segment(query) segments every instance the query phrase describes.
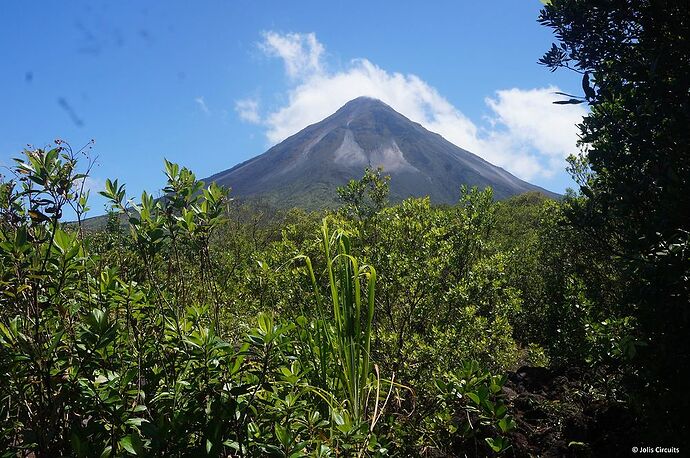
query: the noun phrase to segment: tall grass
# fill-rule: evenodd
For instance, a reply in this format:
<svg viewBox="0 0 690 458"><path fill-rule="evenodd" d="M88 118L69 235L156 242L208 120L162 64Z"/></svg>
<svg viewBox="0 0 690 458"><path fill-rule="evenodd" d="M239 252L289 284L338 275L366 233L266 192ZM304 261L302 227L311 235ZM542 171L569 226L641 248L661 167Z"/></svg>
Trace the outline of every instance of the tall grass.
<svg viewBox="0 0 690 458"><path fill-rule="evenodd" d="M369 378L372 373L370 353L374 307L376 272L373 267L366 265L360 266L356 258L351 255L351 246L349 236L341 230L336 230L331 234L325 219L321 229L323 249L326 259L326 270L330 291L330 304L327 306L321 297L315 275L310 260L306 259L307 265L316 294L321 318L317 321L314 331L314 340L318 349L320 377L324 387L334 392L342 392L345 396L346 408L351 417L359 422L366 419L369 394L372 392ZM326 318L327 307L332 309L333 323ZM333 372L329 373L329 359L336 363ZM362 283L364 283L366 298L362 298Z"/></svg>

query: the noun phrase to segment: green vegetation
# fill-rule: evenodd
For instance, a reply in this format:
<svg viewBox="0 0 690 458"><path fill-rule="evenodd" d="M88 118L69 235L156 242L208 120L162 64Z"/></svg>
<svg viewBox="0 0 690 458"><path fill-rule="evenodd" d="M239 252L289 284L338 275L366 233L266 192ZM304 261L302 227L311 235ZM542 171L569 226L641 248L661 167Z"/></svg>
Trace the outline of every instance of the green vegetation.
<svg viewBox="0 0 690 458"><path fill-rule="evenodd" d="M119 223L121 217L112 212L105 231L87 232L77 225L63 225L60 216L66 207L85 208L86 198L78 186L83 177L71 150L60 142L53 149L28 151L16 165L17 179L2 184L2 320L0 324L3 444L9 456L31 450L43 455L115 456L124 454L330 456L408 454L431 448L450 454L466 449L500 452L510 446L506 434L515 427L500 390L507 379L481 368L502 371L514 364L518 345L511 336L510 318L520 304L516 291L502 282L503 256L482 245L494 205L489 191L468 191L456 208L433 209L427 199L410 200L397 207L378 207L361 219L347 217L347 211L325 215L321 223L309 214L291 212L280 221L254 226L258 210L234 232L233 213L250 211L231 205L226 191L213 184L205 188L190 171L166 161L167 185L160 200L145 192L137 203L127 199L124 184L108 180L103 193L127 220L128 233ZM378 262L381 275L361 260ZM365 177L381 189L381 177Z"/></svg>
<svg viewBox="0 0 690 458"><path fill-rule="evenodd" d="M615 351L637 359L624 368L625 375L637 381L636 395L654 428L653 437L677 442L679 437L689 437L686 418L690 403L686 391L690 361L686 333L689 324L690 262L690 176L688 149L690 142L690 94L688 80L690 68L690 13L687 2L634 0L616 2L596 1L553 0L542 11L540 22L554 30L561 44L552 48L540 61L552 70L568 68L581 73L584 96L568 100L573 103L587 103L592 111L580 126L581 142L588 147L584 156L571 158L571 170L583 194L571 200L567 218L586 238L594 251L603 255L616 277L617 298L607 309L597 303L607 317L593 332L602 335L597 344L613 333L624 340Z"/></svg>
<svg viewBox="0 0 690 458"><path fill-rule="evenodd" d="M4 456L370 456L611 455L641 444L684 446L686 428L688 358L684 332L688 318L688 125L687 56L673 44L689 40L687 12L669 1L662 10L647 2L594 2L555 0L545 6L540 21L556 30L562 45L553 47L541 61L552 68L567 67L583 73L584 98L572 97L565 103L589 103L592 111L581 126L586 152L570 162L581 191L556 201L535 192L496 202L491 189L463 188L455 205L434 207L428 198L388 205L388 180L381 170L366 170L364 176L337 190L343 204L339 210L309 213L299 209L283 212L233 201L229 190L199 182L190 170L165 161L166 184L159 199L146 192L134 200L118 180L108 181L103 192L111 207L104 230L89 230L81 223L89 201L76 153L61 141L46 149L26 150L13 169L15 177L0 182L0 455ZM77 223L64 223L67 208L77 215Z"/></svg>
<svg viewBox="0 0 690 458"><path fill-rule="evenodd" d="M307 214L296 209L280 215L231 202L227 191L213 184L206 187L187 169L165 162L167 183L159 200L144 192L138 202L127 198L124 185L108 179L104 193L113 207L104 230L87 232L78 225L60 222L64 208L84 209L88 201L78 186L83 178L70 147L60 142L53 149L28 151L16 165L17 179L2 183L2 320L0 324L3 446L9 456L26 450L45 455L115 456L124 455L351 456L492 454L511 449L517 423L506 393L507 372L524 365L557 367L612 364L627 356L627 323L604 319L598 305L615 292L614 275L590 252L581 252L575 232L564 225L568 205L534 193L495 203L491 190L464 189L456 206L433 207L427 199L409 199L396 206L387 206L387 180L372 170L340 191L345 205L337 212ZM612 392L602 379L587 390L601 399Z"/></svg>

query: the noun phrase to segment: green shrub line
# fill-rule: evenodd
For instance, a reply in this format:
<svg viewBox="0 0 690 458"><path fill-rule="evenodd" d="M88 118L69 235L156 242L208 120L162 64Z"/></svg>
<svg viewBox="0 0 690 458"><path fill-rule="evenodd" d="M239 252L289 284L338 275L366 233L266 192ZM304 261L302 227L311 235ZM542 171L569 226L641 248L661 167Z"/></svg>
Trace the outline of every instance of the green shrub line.
<svg viewBox="0 0 690 458"><path fill-rule="evenodd" d="M435 364L428 364L443 351L428 340L447 334L442 323L426 323L441 316L440 309L418 321L413 308L422 302L408 303L403 290L424 292L425 314L445 295L454 296L453 284L441 281L450 273L419 258L419 247L386 247L395 231L411 229L396 226L401 217L431 244L446 240L452 234L432 234L449 221L425 200L403 204L400 216L390 219L392 208L379 207L362 220L331 212L317 224L301 214L297 225L280 226L258 250L258 241L228 231L233 209L226 190L199 182L190 170L165 161L167 184L158 200L145 191L138 202L127 198L125 186L108 179L103 192L116 212L126 216L128 231L124 231L115 212L104 230L89 233L77 225L62 223L62 213L69 205L82 215L88 208L77 157L67 144L58 141L54 148L28 151L15 165L16 178L2 183L0 333L0 410L3 456L31 453L41 456L203 455L214 456L381 456L420 453L432 447L449 455L465 448L492 454L510 448L507 435L515 426L500 392L506 378L492 375L476 363L463 363L476 356L499 370L506 359L485 348L458 348ZM467 191L466 201L448 215L472 233L472 220L491 205L491 195ZM506 320L466 305L457 323L447 323L459 334L474 321L479 335L494 322L505 327ZM377 290L377 270L360 258L382 262L387 281L397 274L381 257L388 255L401 271L396 282ZM466 294L486 288L467 276ZM430 235L416 226L427 217L435 227ZM378 246L369 245L372 233L381 240ZM227 253L242 253L247 259L228 258ZM425 291L424 283L433 282L435 291ZM417 384L416 371L429 379ZM446 319L456 312L443 310Z"/></svg>

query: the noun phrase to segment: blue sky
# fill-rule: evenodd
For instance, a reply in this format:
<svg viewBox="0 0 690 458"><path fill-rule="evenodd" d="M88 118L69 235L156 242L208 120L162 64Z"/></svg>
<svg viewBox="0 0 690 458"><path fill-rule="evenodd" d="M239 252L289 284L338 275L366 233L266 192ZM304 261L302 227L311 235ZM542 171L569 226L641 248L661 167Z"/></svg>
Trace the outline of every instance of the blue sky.
<svg viewBox="0 0 690 458"><path fill-rule="evenodd" d="M552 105L554 91L578 92L579 78L566 72L552 73L535 63L553 41L551 33L536 22L541 3L537 0L402 2L239 1L2 2L0 94L0 163L9 165L27 143L40 147L59 137L79 147L93 138L98 159L91 184L95 188L111 176L127 183L129 196L158 189L163 184L162 163L163 157L189 167L202 178L265 151L270 145L330 113L348 99L361 94L379 97L412 119L527 180L558 192L573 185L563 170L563 156L575 149L575 124L584 112L582 107ZM92 197L93 214L102 213L103 201Z"/></svg>

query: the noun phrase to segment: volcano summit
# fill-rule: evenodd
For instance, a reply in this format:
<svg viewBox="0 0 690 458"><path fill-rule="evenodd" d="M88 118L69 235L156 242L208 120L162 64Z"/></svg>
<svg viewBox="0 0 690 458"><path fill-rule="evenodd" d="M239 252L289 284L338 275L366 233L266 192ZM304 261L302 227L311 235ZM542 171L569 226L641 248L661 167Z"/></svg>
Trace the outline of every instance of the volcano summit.
<svg viewBox="0 0 690 458"><path fill-rule="evenodd" d="M299 206L310 209L332 206L337 200L336 187L345 184L349 179L362 177L365 166L383 166L385 174L390 175L390 197L393 202L409 197L430 196L432 202L450 204L457 202L461 185L484 187L492 186L495 198L500 199L530 191L538 191L551 196L555 194L519 179L506 171L459 147L410 120L379 100L366 97L359 97L347 103L332 115L286 139L262 154L205 179L232 188L232 195L244 198L262 198L275 205L283 207Z"/></svg>

